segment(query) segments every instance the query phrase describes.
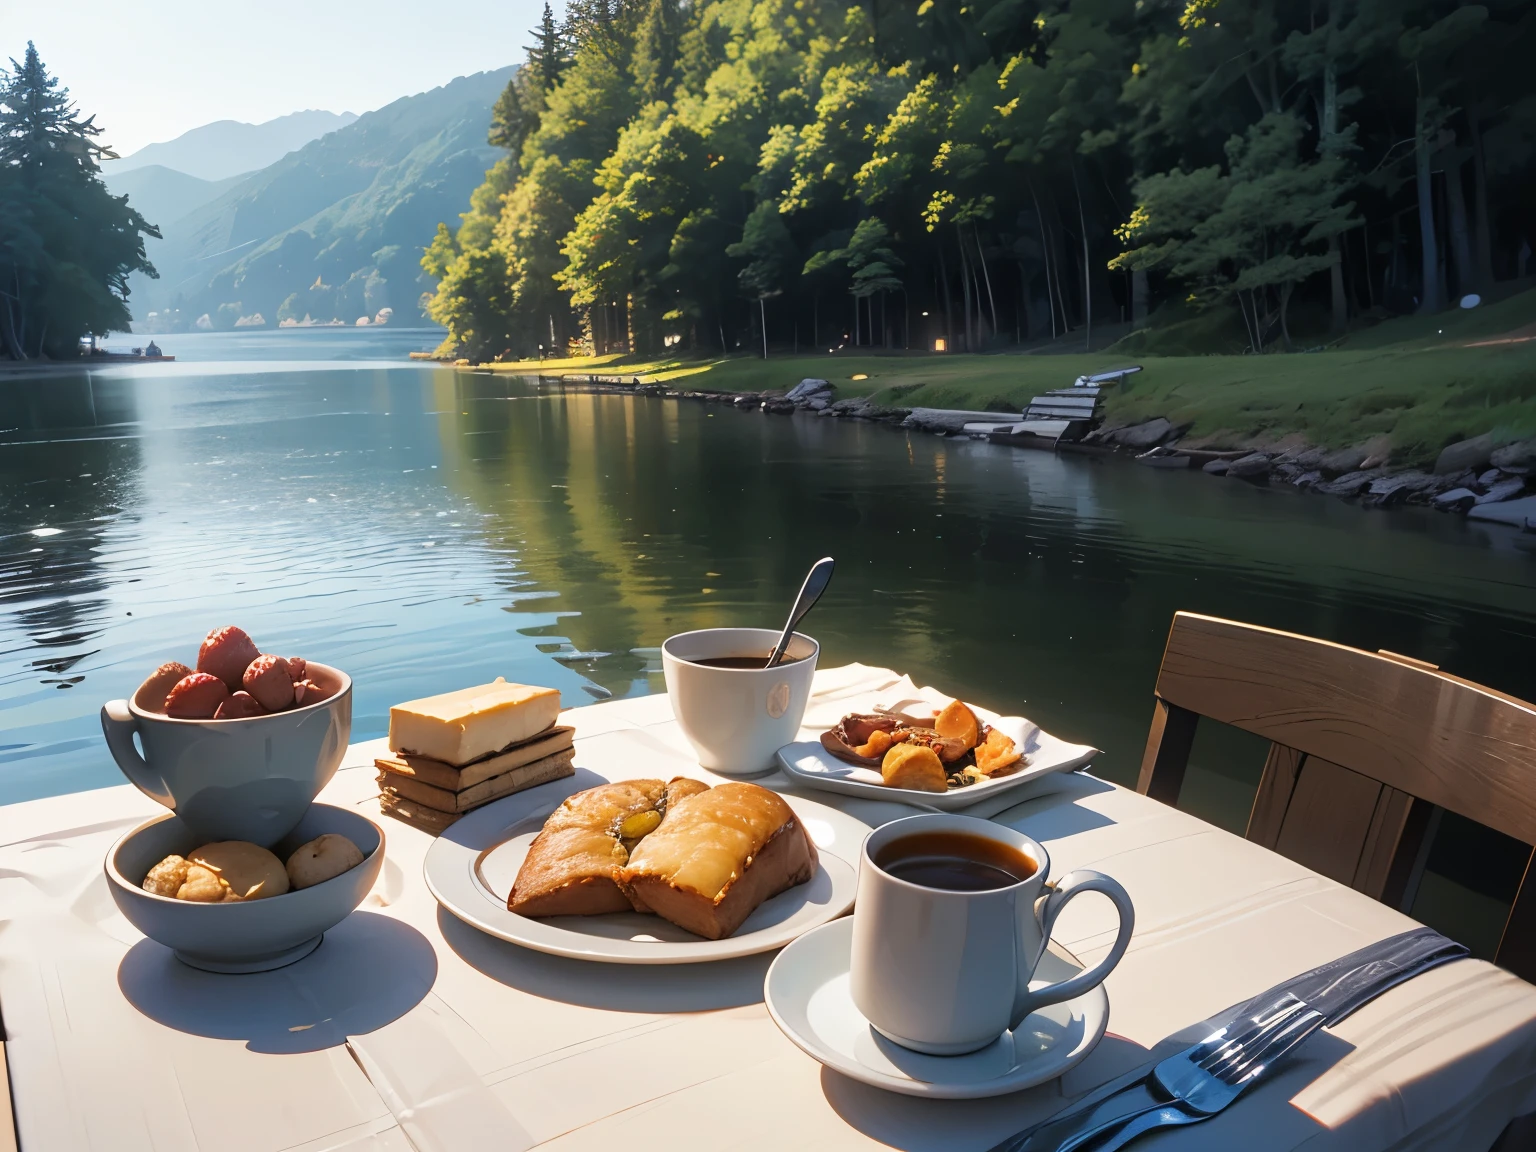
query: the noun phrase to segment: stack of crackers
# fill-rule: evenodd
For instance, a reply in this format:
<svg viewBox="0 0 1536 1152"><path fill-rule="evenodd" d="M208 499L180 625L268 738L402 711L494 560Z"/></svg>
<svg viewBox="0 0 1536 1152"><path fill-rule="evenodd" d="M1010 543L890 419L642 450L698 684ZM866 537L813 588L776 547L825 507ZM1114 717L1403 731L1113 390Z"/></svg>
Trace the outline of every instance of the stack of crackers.
<svg viewBox="0 0 1536 1152"><path fill-rule="evenodd" d="M475 711L489 703L505 712L509 696L522 712L526 695L549 693L542 715L521 717L536 723L555 719L559 696L551 691L498 683L392 708L389 756L376 758L383 812L436 835L463 815L496 799L574 773L573 728L553 723L497 749L485 751L485 726ZM401 711L426 712L431 723L448 731L448 735L410 730L397 721ZM409 743L435 748L437 757L409 750ZM525 722L520 729L501 727L503 738L515 731L526 732L532 725Z"/></svg>

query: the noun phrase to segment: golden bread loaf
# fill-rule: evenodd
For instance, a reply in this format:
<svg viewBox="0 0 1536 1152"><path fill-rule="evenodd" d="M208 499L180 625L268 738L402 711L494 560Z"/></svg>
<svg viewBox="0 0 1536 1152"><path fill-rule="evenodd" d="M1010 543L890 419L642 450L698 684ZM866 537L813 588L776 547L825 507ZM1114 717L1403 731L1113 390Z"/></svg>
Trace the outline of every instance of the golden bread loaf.
<svg viewBox="0 0 1536 1152"><path fill-rule="evenodd" d="M709 940L730 936L761 903L784 890L809 880L817 869L817 852L808 834L782 796L752 783L730 782L702 791L671 806L657 829L642 840L617 871L618 881L637 910L650 911Z"/></svg>
<svg viewBox="0 0 1536 1152"><path fill-rule="evenodd" d="M615 880L615 870L625 864L634 845L663 822L671 804L708 787L697 781L678 777L669 783L655 778L624 781L581 791L566 799L547 820L529 849L507 901L510 912L533 917L596 914L633 909L630 901Z"/></svg>

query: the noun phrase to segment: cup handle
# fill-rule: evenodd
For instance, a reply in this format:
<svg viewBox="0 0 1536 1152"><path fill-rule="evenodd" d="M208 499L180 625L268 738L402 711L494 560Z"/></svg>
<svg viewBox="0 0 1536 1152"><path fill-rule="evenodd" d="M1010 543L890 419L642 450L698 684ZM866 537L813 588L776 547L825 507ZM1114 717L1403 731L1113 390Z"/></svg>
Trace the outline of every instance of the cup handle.
<svg viewBox="0 0 1536 1152"><path fill-rule="evenodd" d="M1017 1028L1029 1014L1045 1006L1073 999L1099 985L1121 960L1128 946L1134 926L1134 911L1130 897L1118 882L1102 873L1084 869L1070 873L1036 905L1035 913L1039 921L1043 947L1048 944L1055 921L1066 904L1079 893L1094 891L1104 894L1115 904L1119 917L1119 927L1116 939L1108 954L1095 965L1064 981L1041 988L1022 992L1016 1002L1010 1028Z"/></svg>
<svg viewBox="0 0 1536 1152"><path fill-rule="evenodd" d="M138 724L125 699L111 700L102 706L100 716L102 728L109 750L118 766L133 784L150 797L165 806L174 809L175 801L152 771L135 746L133 740Z"/></svg>

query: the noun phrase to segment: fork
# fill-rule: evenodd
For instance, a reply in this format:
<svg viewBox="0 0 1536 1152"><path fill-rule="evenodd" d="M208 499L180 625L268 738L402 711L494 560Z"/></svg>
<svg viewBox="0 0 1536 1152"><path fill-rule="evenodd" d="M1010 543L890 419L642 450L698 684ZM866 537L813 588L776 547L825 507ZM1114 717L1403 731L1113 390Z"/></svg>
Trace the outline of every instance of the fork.
<svg viewBox="0 0 1536 1152"><path fill-rule="evenodd" d="M1167 1097L1138 1112L1123 1114L1074 1134L1058 1146L1057 1152L1072 1152L1113 1128L1121 1129L1096 1152L1105 1152L1140 1133L1151 1117L1170 1110L1177 1113L1150 1126L1196 1122L1224 1109L1269 1067L1323 1024L1324 1016L1293 995L1286 993L1249 1020L1247 1025L1229 1038L1227 1029L1218 1030L1199 1045L1164 1059L1151 1071L1148 1088Z"/></svg>

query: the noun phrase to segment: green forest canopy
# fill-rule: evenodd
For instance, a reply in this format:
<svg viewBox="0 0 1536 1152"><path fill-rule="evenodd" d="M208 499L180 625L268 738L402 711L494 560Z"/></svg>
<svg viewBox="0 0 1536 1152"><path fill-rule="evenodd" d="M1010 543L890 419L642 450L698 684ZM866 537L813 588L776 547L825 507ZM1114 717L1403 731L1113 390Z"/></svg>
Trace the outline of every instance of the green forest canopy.
<svg viewBox="0 0 1536 1152"><path fill-rule="evenodd" d="M439 283L428 311L451 332L444 347L473 357L523 357L545 350L653 353L675 345L698 352L849 345L980 350L1145 315L1149 306L1227 310L1250 349L1289 345L1292 300L1305 300L1337 330L1358 314L1428 310L1529 271L1534 206L1519 195L1536 168L1536 94L1525 79L1536 53L1536 6L1517 0L1468 5L1445 0L930 0L844 5L818 0L573 0L558 22L547 6L527 57L496 106L490 142L505 150L454 231L442 225L422 264Z"/></svg>
<svg viewBox="0 0 1536 1152"><path fill-rule="evenodd" d="M156 275L145 255L143 236L160 234L120 197L113 197L99 178L98 160L115 156L96 139L101 134L93 118L81 119L64 88L47 71L30 41L23 62L12 61L9 75L0 75L0 348L9 359L77 356L81 336L128 328L127 277L134 272Z"/></svg>

